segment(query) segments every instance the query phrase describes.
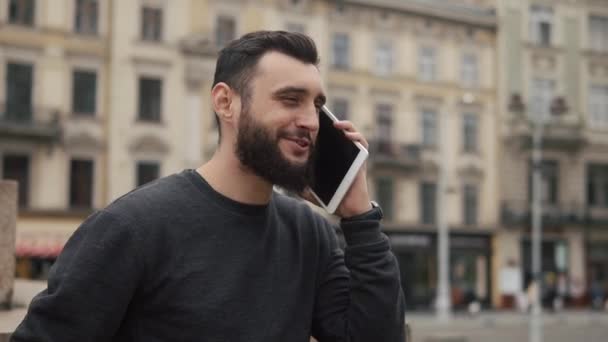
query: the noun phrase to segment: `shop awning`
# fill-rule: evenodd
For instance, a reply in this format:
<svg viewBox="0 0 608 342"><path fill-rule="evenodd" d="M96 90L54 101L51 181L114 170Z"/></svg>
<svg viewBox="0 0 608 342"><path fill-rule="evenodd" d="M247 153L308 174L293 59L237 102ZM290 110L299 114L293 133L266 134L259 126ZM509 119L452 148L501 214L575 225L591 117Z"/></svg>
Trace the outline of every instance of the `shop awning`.
<svg viewBox="0 0 608 342"><path fill-rule="evenodd" d="M84 219L80 217L69 217L48 215L30 216L24 215L18 217L16 233L16 243L15 256L20 257L56 258L61 252L65 244Z"/></svg>
<svg viewBox="0 0 608 342"><path fill-rule="evenodd" d="M63 237L55 236L18 236L16 242L15 255L18 257L54 258L56 258L61 252L66 242Z"/></svg>

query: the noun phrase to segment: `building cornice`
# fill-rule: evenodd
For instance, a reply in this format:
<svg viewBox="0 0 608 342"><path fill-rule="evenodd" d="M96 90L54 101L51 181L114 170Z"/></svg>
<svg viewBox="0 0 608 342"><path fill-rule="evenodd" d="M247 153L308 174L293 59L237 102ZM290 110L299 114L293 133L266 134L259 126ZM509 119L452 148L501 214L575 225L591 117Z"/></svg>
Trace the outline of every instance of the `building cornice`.
<svg viewBox="0 0 608 342"><path fill-rule="evenodd" d="M385 9L395 11L407 12L466 24L473 25L489 29L497 29L497 20L495 12L490 9L480 9L464 5L458 5L451 3L434 0L339 0L330 0L332 2Z"/></svg>

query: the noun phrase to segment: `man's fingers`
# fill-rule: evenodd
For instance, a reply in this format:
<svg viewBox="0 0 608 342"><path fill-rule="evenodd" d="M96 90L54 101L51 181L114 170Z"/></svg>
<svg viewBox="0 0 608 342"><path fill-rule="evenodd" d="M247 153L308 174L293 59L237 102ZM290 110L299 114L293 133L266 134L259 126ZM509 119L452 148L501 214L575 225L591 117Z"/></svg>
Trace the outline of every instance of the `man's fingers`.
<svg viewBox="0 0 608 342"><path fill-rule="evenodd" d="M347 137L353 141L356 141L363 145L367 150L368 146L368 143L361 133L357 132L345 132L345 134Z"/></svg>
<svg viewBox="0 0 608 342"><path fill-rule="evenodd" d="M344 131L346 136L353 141L356 141L360 143L367 149L369 145L367 141L360 132L358 132L356 128L352 122L345 120L333 123L335 127Z"/></svg>
<svg viewBox="0 0 608 342"><path fill-rule="evenodd" d="M348 132L356 132L356 129L353 123L349 121L345 120L342 120L342 121L335 122L334 125L336 128L344 130Z"/></svg>
<svg viewBox="0 0 608 342"><path fill-rule="evenodd" d="M314 196L311 191L310 188L307 187L300 195L301 197L310 202L318 206L320 206L320 204Z"/></svg>

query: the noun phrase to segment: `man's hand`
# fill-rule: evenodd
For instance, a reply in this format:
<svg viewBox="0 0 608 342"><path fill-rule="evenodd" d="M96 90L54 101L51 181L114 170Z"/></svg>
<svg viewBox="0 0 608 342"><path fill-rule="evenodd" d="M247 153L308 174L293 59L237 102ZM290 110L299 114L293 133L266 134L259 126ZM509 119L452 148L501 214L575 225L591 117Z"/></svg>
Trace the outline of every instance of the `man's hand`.
<svg viewBox="0 0 608 342"><path fill-rule="evenodd" d="M367 212L372 208L367 186L366 169L367 162L365 162L359 170L354 180L335 213L338 217L345 218L352 217ZM353 141L358 142L367 149L369 145L361 133L357 131L353 124L349 121L339 121L334 123L335 127L344 131L347 138ZM301 196L314 204L318 205L318 203L308 188Z"/></svg>
<svg viewBox="0 0 608 342"><path fill-rule="evenodd" d="M366 168L367 162L365 162L359 170L351 186L336 211L336 214L342 218L346 218L358 215L366 212L372 209L371 202L368 191L367 182L367 173ZM352 122L348 121L339 121L333 124L336 128L344 130L346 137L353 141L358 142L368 150L369 145L367 141L360 132L357 131Z"/></svg>

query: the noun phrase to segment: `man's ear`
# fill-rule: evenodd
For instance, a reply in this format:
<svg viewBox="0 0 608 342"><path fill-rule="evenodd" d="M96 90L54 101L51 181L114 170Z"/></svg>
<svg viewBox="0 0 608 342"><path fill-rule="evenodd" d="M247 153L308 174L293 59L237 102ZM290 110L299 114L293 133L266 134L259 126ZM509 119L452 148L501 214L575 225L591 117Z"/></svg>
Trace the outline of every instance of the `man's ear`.
<svg viewBox="0 0 608 342"><path fill-rule="evenodd" d="M232 107L235 95L231 88L224 82L218 82L213 88L211 92L211 98L213 106L215 112L218 116L220 121L231 122L234 118Z"/></svg>

